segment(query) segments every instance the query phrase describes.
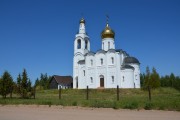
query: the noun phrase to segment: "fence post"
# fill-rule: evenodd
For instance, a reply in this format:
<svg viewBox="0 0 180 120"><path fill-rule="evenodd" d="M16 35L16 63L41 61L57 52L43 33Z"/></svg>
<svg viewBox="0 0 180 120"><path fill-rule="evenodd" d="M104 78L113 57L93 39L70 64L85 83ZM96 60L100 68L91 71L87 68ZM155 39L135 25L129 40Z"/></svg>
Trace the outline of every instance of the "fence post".
<svg viewBox="0 0 180 120"><path fill-rule="evenodd" d="M149 98L150 102L151 100L151 90L150 86L148 86Z"/></svg>
<svg viewBox="0 0 180 120"><path fill-rule="evenodd" d="M12 95L13 89L11 86L10 98L12 99Z"/></svg>
<svg viewBox="0 0 180 120"><path fill-rule="evenodd" d="M89 98L89 90L87 85L86 96L87 101Z"/></svg>
<svg viewBox="0 0 180 120"><path fill-rule="evenodd" d="M59 99L61 99L61 86L59 86Z"/></svg>
<svg viewBox="0 0 180 120"><path fill-rule="evenodd" d="M119 101L119 85L117 85L117 101Z"/></svg>
<svg viewBox="0 0 180 120"><path fill-rule="evenodd" d="M36 87L34 87L34 100L36 97Z"/></svg>

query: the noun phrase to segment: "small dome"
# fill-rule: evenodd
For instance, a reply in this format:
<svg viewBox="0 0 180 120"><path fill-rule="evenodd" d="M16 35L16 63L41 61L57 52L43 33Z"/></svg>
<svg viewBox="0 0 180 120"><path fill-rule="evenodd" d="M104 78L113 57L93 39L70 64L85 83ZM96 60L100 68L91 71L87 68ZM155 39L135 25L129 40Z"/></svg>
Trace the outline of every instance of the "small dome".
<svg viewBox="0 0 180 120"><path fill-rule="evenodd" d="M125 58L124 59L124 63L128 64L129 63L135 63L140 64L140 62L138 61L139 60L134 57L127 57Z"/></svg>
<svg viewBox="0 0 180 120"><path fill-rule="evenodd" d="M85 19L83 18L81 18L80 23L84 23L85 25Z"/></svg>
<svg viewBox="0 0 180 120"><path fill-rule="evenodd" d="M102 30L101 37L102 39L107 38L114 38L115 37L115 33L108 25L108 23L103 31Z"/></svg>

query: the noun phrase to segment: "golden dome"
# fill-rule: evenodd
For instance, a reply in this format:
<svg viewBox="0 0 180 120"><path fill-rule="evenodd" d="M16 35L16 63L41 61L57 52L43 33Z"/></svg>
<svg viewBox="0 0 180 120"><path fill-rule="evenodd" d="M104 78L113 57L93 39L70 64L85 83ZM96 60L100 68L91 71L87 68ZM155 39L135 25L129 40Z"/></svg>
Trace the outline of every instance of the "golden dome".
<svg viewBox="0 0 180 120"><path fill-rule="evenodd" d="M101 37L102 39L107 38L114 38L115 37L115 33L108 25L108 23L103 31L102 30Z"/></svg>
<svg viewBox="0 0 180 120"><path fill-rule="evenodd" d="M85 25L85 19L83 18L81 18L80 23L84 23Z"/></svg>

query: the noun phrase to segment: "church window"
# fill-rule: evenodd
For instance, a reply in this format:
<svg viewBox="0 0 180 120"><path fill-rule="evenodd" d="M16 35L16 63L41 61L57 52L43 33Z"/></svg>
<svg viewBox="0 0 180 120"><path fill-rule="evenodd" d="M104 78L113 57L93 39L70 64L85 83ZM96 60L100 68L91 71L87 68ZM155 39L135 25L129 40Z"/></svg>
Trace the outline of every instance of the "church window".
<svg viewBox="0 0 180 120"><path fill-rule="evenodd" d="M125 80L124 79L124 75L123 78L123 83Z"/></svg>
<svg viewBox="0 0 180 120"><path fill-rule="evenodd" d="M104 49L104 41L103 43L103 51Z"/></svg>
<svg viewBox="0 0 180 120"><path fill-rule="evenodd" d="M77 49L81 49L81 41L80 38L77 42Z"/></svg>
<svg viewBox="0 0 180 120"><path fill-rule="evenodd" d="M88 43L87 39L85 42L85 49L87 49Z"/></svg>
<svg viewBox="0 0 180 120"><path fill-rule="evenodd" d="M85 77L85 70L83 70L83 73Z"/></svg>
<svg viewBox="0 0 180 120"><path fill-rule="evenodd" d="M114 59L115 58L111 57L112 64L114 64Z"/></svg>
<svg viewBox="0 0 180 120"><path fill-rule="evenodd" d="M93 66L93 60L91 60L91 66Z"/></svg>
<svg viewBox="0 0 180 120"><path fill-rule="evenodd" d="M112 76L112 83L114 83L114 76Z"/></svg>
<svg viewBox="0 0 180 120"><path fill-rule="evenodd" d="M100 62L101 60L101 65L103 65L103 59L101 57Z"/></svg>
<svg viewBox="0 0 180 120"><path fill-rule="evenodd" d="M90 77L91 83L93 83L93 79L94 78Z"/></svg>
<svg viewBox="0 0 180 120"><path fill-rule="evenodd" d="M108 49L110 49L110 42L108 42Z"/></svg>
<svg viewBox="0 0 180 120"><path fill-rule="evenodd" d="M135 75L135 79L137 80L137 75Z"/></svg>

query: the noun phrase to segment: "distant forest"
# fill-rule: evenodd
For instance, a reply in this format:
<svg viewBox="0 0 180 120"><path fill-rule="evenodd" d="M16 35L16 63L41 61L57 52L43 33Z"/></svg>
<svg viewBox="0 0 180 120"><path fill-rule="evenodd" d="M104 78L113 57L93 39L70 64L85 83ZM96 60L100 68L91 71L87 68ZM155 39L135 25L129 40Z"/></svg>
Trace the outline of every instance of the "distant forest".
<svg viewBox="0 0 180 120"><path fill-rule="evenodd" d="M49 89L49 84L52 77L53 76L48 76L47 73L43 74L40 74L40 77L36 79L34 86L28 76L26 69L23 69L23 72L17 76L17 79L13 80L12 76L11 75L8 71L4 71L4 72L0 77L0 95L2 95L5 99L6 97L6 95L11 93L13 92L19 94L22 98L26 98L30 97L33 93L33 91L34 89L39 90L44 90ZM160 87L171 87L176 89L180 91L180 76L175 76L172 72L170 75L160 76L158 72L157 72L155 68L152 68L152 70L149 69L149 67L146 67L146 72L141 74L140 75L140 80L141 88L145 90L146 89L149 87L152 89L154 89Z"/></svg>

